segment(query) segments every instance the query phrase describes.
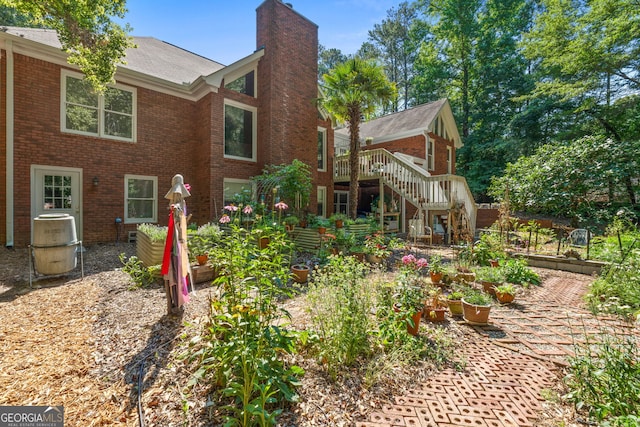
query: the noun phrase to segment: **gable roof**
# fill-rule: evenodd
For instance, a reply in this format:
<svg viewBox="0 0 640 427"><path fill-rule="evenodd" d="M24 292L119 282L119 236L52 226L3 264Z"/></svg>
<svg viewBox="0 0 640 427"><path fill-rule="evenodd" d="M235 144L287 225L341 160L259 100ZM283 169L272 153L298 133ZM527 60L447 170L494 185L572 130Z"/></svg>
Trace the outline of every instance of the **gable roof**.
<svg viewBox="0 0 640 427"><path fill-rule="evenodd" d="M365 122L360 125L360 135L363 140L369 137L374 138L374 142L380 142L407 137L434 131L435 119L441 115L448 134L452 139L457 149L462 147L462 143L448 99L440 99L440 100L410 108L402 111L393 113ZM335 131L336 135L348 136L348 129L344 128Z"/></svg>
<svg viewBox="0 0 640 427"><path fill-rule="evenodd" d="M132 37L137 47L127 49L125 58L126 64L119 64L118 67L136 72L180 85L189 85L195 82L199 77L211 74L225 67L224 65L152 37ZM2 27L2 31L11 35L60 50L62 46L58 39L56 31L51 29L12 27Z"/></svg>

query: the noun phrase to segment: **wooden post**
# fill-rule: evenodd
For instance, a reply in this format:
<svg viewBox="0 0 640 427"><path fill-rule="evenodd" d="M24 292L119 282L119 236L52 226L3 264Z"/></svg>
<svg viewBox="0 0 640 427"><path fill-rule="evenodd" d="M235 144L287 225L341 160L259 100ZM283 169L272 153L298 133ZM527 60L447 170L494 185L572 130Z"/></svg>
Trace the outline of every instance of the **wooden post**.
<svg viewBox="0 0 640 427"><path fill-rule="evenodd" d="M379 205L378 210L380 213L380 228L382 233L384 234L384 184L382 178L379 178Z"/></svg>

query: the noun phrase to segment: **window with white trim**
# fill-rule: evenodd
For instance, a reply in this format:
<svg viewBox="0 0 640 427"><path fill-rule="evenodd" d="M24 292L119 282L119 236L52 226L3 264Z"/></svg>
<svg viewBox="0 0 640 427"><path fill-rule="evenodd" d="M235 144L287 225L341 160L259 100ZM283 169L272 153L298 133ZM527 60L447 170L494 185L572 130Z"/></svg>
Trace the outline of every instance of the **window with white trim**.
<svg viewBox="0 0 640 427"><path fill-rule="evenodd" d="M234 204L238 205L251 203L254 198L254 187L251 181L247 180L230 178L224 178L223 182L224 188L224 205Z"/></svg>
<svg viewBox="0 0 640 427"><path fill-rule="evenodd" d="M229 158L256 161L257 151L256 137L257 133L257 109L231 100L225 100L224 111L224 124L225 128L224 141L224 157Z"/></svg>
<svg viewBox="0 0 640 427"><path fill-rule="evenodd" d="M336 190L334 193L334 212L339 213L348 214L349 204L349 192L347 191Z"/></svg>
<svg viewBox="0 0 640 427"><path fill-rule="evenodd" d="M318 151L317 155L318 161L318 171L327 171L327 154L326 133L326 129L318 127Z"/></svg>
<svg viewBox="0 0 640 427"><path fill-rule="evenodd" d="M136 128L136 89L117 84L106 88L103 94L95 93L88 82L79 74L63 71L61 87L61 131L67 132L135 142Z"/></svg>
<svg viewBox="0 0 640 427"><path fill-rule="evenodd" d="M453 158L452 157L453 153L452 148L451 146L447 146L447 173L450 174L452 173Z"/></svg>
<svg viewBox="0 0 640 427"><path fill-rule="evenodd" d="M124 190L125 194L125 223L136 223L157 222L157 205L158 201L157 190L157 177L152 176L126 175L124 180L125 186Z"/></svg>
<svg viewBox="0 0 640 427"><path fill-rule="evenodd" d="M326 205L327 187L325 186L318 186L317 189L317 215L324 217L326 217Z"/></svg>
<svg viewBox="0 0 640 427"><path fill-rule="evenodd" d="M434 170L435 168L434 156L435 144L433 140L429 139L427 142L427 164L428 170Z"/></svg>

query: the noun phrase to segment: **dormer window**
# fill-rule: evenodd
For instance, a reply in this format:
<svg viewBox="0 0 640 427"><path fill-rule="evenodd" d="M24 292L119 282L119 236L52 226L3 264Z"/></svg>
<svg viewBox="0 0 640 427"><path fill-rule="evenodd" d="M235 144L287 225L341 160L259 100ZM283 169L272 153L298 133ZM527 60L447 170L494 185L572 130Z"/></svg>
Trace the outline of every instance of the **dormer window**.
<svg viewBox="0 0 640 427"><path fill-rule="evenodd" d="M238 78L228 83L228 85L225 81L225 88L240 93L253 97L255 97L255 71L250 71L249 73L245 74Z"/></svg>

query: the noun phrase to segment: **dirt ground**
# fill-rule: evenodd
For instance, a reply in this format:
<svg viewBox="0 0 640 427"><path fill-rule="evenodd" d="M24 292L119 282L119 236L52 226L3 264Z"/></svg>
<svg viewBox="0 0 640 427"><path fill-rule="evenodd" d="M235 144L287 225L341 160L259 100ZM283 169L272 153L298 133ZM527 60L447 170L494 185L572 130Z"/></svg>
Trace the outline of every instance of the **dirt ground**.
<svg viewBox="0 0 640 427"><path fill-rule="evenodd" d="M33 286L29 286L29 258L27 249L0 249L0 405L64 405L66 426L138 426L138 404L143 412L146 426L209 426L206 388L185 388L191 372L178 356L182 347L207 318L209 301L216 291L207 284L199 285L181 317L167 316L165 295L161 285L146 289L130 290L129 276L120 270L119 254L135 255L135 244L121 243L89 246L83 251L84 279L79 268L61 277L34 277ZM351 372L345 372L337 382L331 382L314 360L295 359L306 371L300 391L301 403L289 407L281 419L281 425L302 426L347 426L366 419L367 414L390 400L402 387L428 377L433 368L427 365L409 370L399 370L386 384L368 389ZM299 298L285 302L285 306L292 313L296 327L304 327L303 301ZM448 333L459 338L474 331L450 321ZM566 417L566 412L556 408L558 418Z"/></svg>

